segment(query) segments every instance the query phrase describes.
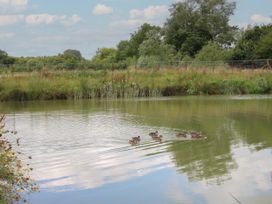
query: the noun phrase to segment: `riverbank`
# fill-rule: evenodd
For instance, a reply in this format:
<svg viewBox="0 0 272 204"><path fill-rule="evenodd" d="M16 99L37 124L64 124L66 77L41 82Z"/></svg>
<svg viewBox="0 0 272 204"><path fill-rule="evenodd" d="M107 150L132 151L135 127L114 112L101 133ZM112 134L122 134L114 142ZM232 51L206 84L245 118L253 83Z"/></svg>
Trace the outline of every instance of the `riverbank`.
<svg viewBox="0 0 272 204"><path fill-rule="evenodd" d="M4 101L41 100L70 99L112 98L150 97L165 96L200 95L223 95L246 94L272 94L272 72L268 70L210 69L162 69L160 70L136 70L116 71L112 72L108 71L97 71L57 72L48 72L24 73L9 75L2 75L0 82L0 100Z"/></svg>
<svg viewBox="0 0 272 204"><path fill-rule="evenodd" d="M12 143L8 140L6 135L12 135L14 138L17 133L16 131L10 131L4 130L5 124L5 116L0 114L0 204L6 204L22 201L26 202L23 197L23 194L34 192L38 190L38 188L35 183L30 177L30 173L33 169L29 165L24 165L19 156L21 153L14 150ZM19 148L20 145L20 138L16 138L16 143ZM30 155L28 159L31 159Z"/></svg>

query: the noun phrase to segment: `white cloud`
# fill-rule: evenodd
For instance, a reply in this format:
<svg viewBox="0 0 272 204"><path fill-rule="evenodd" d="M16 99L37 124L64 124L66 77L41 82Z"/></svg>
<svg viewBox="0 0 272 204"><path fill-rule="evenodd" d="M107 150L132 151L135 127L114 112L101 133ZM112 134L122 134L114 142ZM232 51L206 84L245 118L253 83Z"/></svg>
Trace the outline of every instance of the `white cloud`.
<svg viewBox="0 0 272 204"><path fill-rule="evenodd" d="M56 22L59 17L54 15L50 15L45 13L43 14L35 14L26 16L25 21L27 24L34 25L47 24L51 24L55 22Z"/></svg>
<svg viewBox="0 0 272 204"><path fill-rule="evenodd" d="M0 40L3 39L9 39L14 37L17 35L14 33L0 33Z"/></svg>
<svg viewBox="0 0 272 204"><path fill-rule="evenodd" d="M255 23L267 24L272 23L272 19L271 17L267 17L257 14L251 16L251 20Z"/></svg>
<svg viewBox="0 0 272 204"><path fill-rule="evenodd" d="M38 25L45 24L47 25L55 23L60 23L66 26L74 25L75 24L82 20L81 19L77 14L72 15L71 17L64 15L60 16L56 15L52 15L45 13L43 14L35 14L26 16L25 20L26 24L33 25Z"/></svg>
<svg viewBox="0 0 272 204"><path fill-rule="evenodd" d="M0 11L5 13L10 12L16 12L22 10L26 8L28 4L28 0L0 0Z"/></svg>
<svg viewBox="0 0 272 204"><path fill-rule="evenodd" d="M97 4L93 10L93 15L104 15L113 13L113 9L112 8L102 4L98 4L98 6Z"/></svg>
<svg viewBox="0 0 272 204"><path fill-rule="evenodd" d="M79 15L75 14L70 17L64 16L63 15L62 21L61 19L60 23L66 26L70 26L76 24L81 21L81 17Z"/></svg>
<svg viewBox="0 0 272 204"><path fill-rule="evenodd" d="M15 24L23 20L24 18L24 16L22 15L0 15L0 26L6 26Z"/></svg>
<svg viewBox="0 0 272 204"><path fill-rule="evenodd" d="M159 5L157 6L150 6L142 10L134 9L130 11L130 18L134 19L138 18L142 18L146 20L150 20L158 18L165 17L169 14L168 7L169 6L163 5Z"/></svg>
<svg viewBox="0 0 272 204"><path fill-rule="evenodd" d="M158 5L156 6L150 6L146 8L141 10L137 9L134 9L130 10L129 14L129 19L116 21L111 24L111 26L116 27L120 27L125 28L134 29L145 23L148 23L161 26L169 14L169 7L166 5Z"/></svg>
<svg viewBox="0 0 272 204"><path fill-rule="evenodd" d="M136 19L127 19L129 20L124 20L116 21L112 23L111 22L111 26L116 27L120 27L133 28L138 27L143 24L144 24L145 21Z"/></svg>

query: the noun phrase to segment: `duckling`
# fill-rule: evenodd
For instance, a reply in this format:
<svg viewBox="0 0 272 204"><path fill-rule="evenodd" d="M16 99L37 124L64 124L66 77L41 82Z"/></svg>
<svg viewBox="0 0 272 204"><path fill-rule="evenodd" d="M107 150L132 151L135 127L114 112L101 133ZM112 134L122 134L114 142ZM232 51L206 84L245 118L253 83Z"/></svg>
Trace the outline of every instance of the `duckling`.
<svg viewBox="0 0 272 204"><path fill-rule="evenodd" d="M153 132L149 133L149 136L159 136L159 135L158 131Z"/></svg>
<svg viewBox="0 0 272 204"><path fill-rule="evenodd" d="M133 147L134 146L139 144L139 141L135 140L131 139L133 140L129 140L129 145L130 143Z"/></svg>
<svg viewBox="0 0 272 204"><path fill-rule="evenodd" d="M157 136L152 136L152 138L153 140L158 142L161 143L162 143L162 140L163 136L161 135Z"/></svg>
<svg viewBox="0 0 272 204"><path fill-rule="evenodd" d="M132 140L140 142L141 141L141 137L139 136L135 137L133 137Z"/></svg>
<svg viewBox="0 0 272 204"><path fill-rule="evenodd" d="M180 132L176 134L176 137L181 138L187 138L187 133L185 132Z"/></svg>
<svg viewBox="0 0 272 204"><path fill-rule="evenodd" d="M206 141L207 137L205 136L200 132L191 132L190 135L191 133L191 138L194 139L205 139Z"/></svg>
<svg viewBox="0 0 272 204"><path fill-rule="evenodd" d="M134 137L130 140L129 141L130 144L132 145L136 145L141 141L141 137L139 136L135 137Z"/></svg>

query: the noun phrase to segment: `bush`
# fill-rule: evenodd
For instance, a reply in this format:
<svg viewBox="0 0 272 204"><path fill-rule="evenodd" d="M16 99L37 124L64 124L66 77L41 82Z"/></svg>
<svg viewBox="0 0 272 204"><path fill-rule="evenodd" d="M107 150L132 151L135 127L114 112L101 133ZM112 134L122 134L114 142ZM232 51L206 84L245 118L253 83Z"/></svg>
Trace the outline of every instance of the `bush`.
<svg viewBox="0 0 272 204"><path fill-rule="evenodd" d="M229 52L226 50L220 47L218 44L210 42L206 45L196 54L195 59L197 61L224 61L228 59L229 57Z"/></svg>

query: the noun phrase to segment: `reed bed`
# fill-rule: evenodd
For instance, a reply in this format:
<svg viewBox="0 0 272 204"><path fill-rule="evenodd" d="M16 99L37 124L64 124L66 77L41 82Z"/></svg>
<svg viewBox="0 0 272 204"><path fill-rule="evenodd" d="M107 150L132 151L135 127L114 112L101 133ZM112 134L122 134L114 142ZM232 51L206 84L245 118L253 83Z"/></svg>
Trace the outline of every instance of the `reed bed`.
<svg viewBox="0 0 272 204"><path fill-rule="evenodd" d="M132 69L121 71L99 71L47 72L43 72L24 73L0 76L0 101L16 100L20 101L25 100L43 100L66 99L81 99L104 98L121 98L144 97L171 96L194 95L225 95L248 94L272 94L272 72L268 70L249 70L227 69L222 68L212 69L201 68L195 69L171 69Z"/></svg>

